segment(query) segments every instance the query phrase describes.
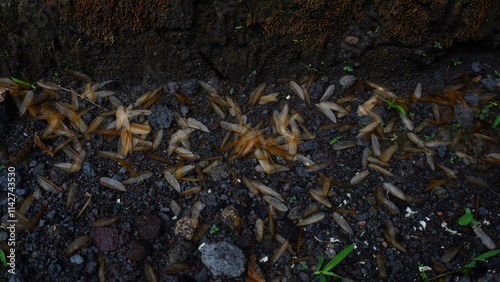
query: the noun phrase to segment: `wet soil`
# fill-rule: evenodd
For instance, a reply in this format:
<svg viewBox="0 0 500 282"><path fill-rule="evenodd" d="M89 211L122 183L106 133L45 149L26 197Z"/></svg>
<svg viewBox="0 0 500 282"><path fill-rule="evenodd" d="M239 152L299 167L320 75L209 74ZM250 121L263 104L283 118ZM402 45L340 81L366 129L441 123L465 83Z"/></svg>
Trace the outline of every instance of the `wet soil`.
<svg viewBox="0 0 500 282"><path fill-rule="evenodd" d="M167 154L169 137L182 127L174 121L169 125L160 147L150 152L168 159L172 163L164 163L137 152L130 153L126 159L136 163L134 170L154 172L151 178L126 186L127 192L116 191L99 184L100 177L110 177L119 181L129 178L132 174L113 161L101 155L97 151L117 151L117 137L110 141L102 135L92 134L80 141L86 153L82 170L72 173L54 167L55 163L68 162L69 158L60 151L53 158L34 145L21 163L12 164L24 147L43 131L47 122L27 116L19 117L14 107L9 103L10 118L3 125L1 161L4 166L0 178L2 185L1 207L7 204L6 167L13 166L16 170L16 207L32 192L35 198L25 214L30 219L46 204L47 208L33 229L16 231L16 276L11 276L1 267L0 275L11 281L32 281L37 278L55 281L98 281L100 256L104 262L104 275L108 281L146 281L145 264L150 265L160 281L243 281L249 274L255 282L259 276L266 281L311 281L320 279L313 274L320 255L326 253L327 260L352 243L356 244L354 251L333 272L358 281L420 281L419 264L431 267L424 273L429 277L461 268L474 257L489 251L469 226L459 226L458 219L469 207L483 230L498 247L500 235L499 207L500 167L486 162L486 154L500 153L499 132L491 127L500 110L492 106L486 118L473 117L469 125L461 126L455 106L439 105L439 113L448 117L441 125L430 124L416 134L422 139L451 141L461 128L465 132L456 147L440 146L433 149L435 162L454 171L456 179L448 177L437 166L434 171L428 165L425 154L403 152L403 147L418 148L406 138L409 130L402 125L398 111L381 102L374 109L386 123L395 119L396 125L392 133L379 138L382 151L397 142L400 149L391 159L388 168L395 176L387 176L371 169L369 176L357 185L349 185L350 179L362 170L361 158L365 148L372 150L370 142L356 138L359 129L371 120L357 116L356 109L373 95L373 89L356 84L343 88L339 82L345 75L353 75L357 82L368 80L392 89L397 96L409 98L418 83L422 84L423 96L434 96L446 87L467 82L458 92L466 94L473 92L482 96L499 93L498 83L489 90L484 86L495 79L495 71L500 71L499 51L483 50L479 47L461 45L427 65L409 63L405 69L391 72L365 64L351 72L332 68L319 71L296 69L295 78L318 75L310 90L311 100L316 104L330 83L337 85L330 102L352 94L357 98L345 104L352 107L348 114L337 121L343 125L352 124L352 128L341 133L340 128L324 129L332 122L314 106L309 107L286 85L258 77L247 69L249 84L221 79L212 74L188 80L134 83L112 82L102 88L116 92L115 96L126 106L146 92L161 87L164 93L151 109L167 117L173 111L198 120L207 126L211 133L196 130L190 137L191 151L199 155L199 160L184 160L184 164L208 165L206 159L222 156L222 164L205 174L206 185L199 181L180 181L182 191L192 186L203 185L199 193L181 197L165 180L162 170L179 165L180 159ZM219 126L222 119L210 107L206 92L195 82L198 78L216 88L218 94L231 96L240 106L253 126L263 121L264 135L273 136L269 121L272 113L287 104L303 116L306 128L315 135L315 140L300 141L298 152L318 163L331 162L322 172L325 176L347 185L333 185L327 198L333 207L318 206L326 216L322 221L299 229L296 225L307 208L317 203L307 191L321 188L319 172L308 172L304 165L295 161L289 171L271 175L255 171L256 161L252 156L228 161L231 151L222 152L218 149L227 131ZM242 250L249 263L242 275L237 278L215 276L202 262L198 248L202 243L229 242ZM261 182L277 191L285 200L288 212L270 211L262 196L253 194L239 179L243 177ZM413 203L385 194L400 210L397 215L376 203L374 187L380 187L387 181L403 190L405 194L425 199L424 203ZM468 277L457 274L446 275L446 280L475 281L494 281L499 279L500 258L496 256L472 268ZM175 226L181 218L190 217L197 202L204 203L193 239L187 239ZM279 101L250 107L247 103L250 92L262 82L267 82L266 94L280 92ZM434 116L431 103L417 102L407 112L415 127ZM273 263L271 259L281 244L270 236L269 221L271 215L275 222L275 233L288 240L292 248ZM61 72L59 84L83 93L85 83ZM406 247L407 253L395 248L384 234L388 220L395 224L395 239ZM57 194L46 192L36 181L37 175L47 178L64 190ZM89 236L90 240L73 254L65 257L65 249L80 236ZM329 143L335 137L342 137L341 141L354 141L357 146L336 152ZM343 216L353 230L353 236L342 230L332 218L335 209ZM254 228L258 218L265 221L265 237L259 242L255 237ZM76 204L66 207L69 185L78 184ZM106 227L91 227L90 222L118 216L119 221ZM447 183L427 192L422 191L431 181L442 178ZM450 262L442 263L443 254L453 248L461 249ZM88 124L103 110L95 107L82 118ZM476 186L466 180L466 175L483 179L489 187ZM388 277L381 277L375 254L382 257ZM457 151L463 151L477 162L468 164L457 157ZM181 105L174 92L184 93L193 105ZM139 121L150 120L154 133L163 121L140 117ZM62 137L43 141L52 148L63 141ZM494 141L480 139L473 132L493 137ZM9 232L2 228L0 239L6 241ZM105 99L97 103L103 107L112 108ZM199 178L193 170L184 177ZM289 263L295 259L308 257L301 263ZM88 200L89 204L81 215L76 216ZM53 81L53 77L41 75L41 79ZM115 78L102 76L97 82ZM235 119L228 115L226 121L235 123ZM81 108L92 105L82 100ZM70 102L67 92L61 100ZM480 110L486 105L479 103L475 108ZM6 207L1 213L6 220ZM286 164L278 156L276 162ZM236 177L228 173L231 167ZM480 75L485 81L475 80Z"/></svg>

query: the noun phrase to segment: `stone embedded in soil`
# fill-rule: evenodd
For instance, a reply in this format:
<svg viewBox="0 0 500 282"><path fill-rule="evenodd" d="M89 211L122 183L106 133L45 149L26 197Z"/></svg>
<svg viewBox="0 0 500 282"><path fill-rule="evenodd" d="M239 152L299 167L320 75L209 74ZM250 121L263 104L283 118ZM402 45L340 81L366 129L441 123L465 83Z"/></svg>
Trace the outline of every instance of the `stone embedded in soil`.
<svg viewBox="0 0 500 282"><path fill-rule="evenodd" d="M240 276L245 270L246 259L241 249L234 245L227 242L219 242L217 243L213 243L205 244L201 249L201 256L203 264L209 268L213 275L218 276L226 276L232 278Z"/></svg>
<svg viewBox="0 0 500 282"><path fill-rule="evenodd" d="M192 254L193 250L193 246L191 242L183 240L178 240L180 241L175 242L169 251L168 262L173 265L174 264L183 263L187 261L188 259Z"/></svg>
<svg viewBox="0 0 500 282"><path fill-rule="evenodd" d="M350 87L355 83L356 79L356 77L351 75L346 75L341 78L340 78L339 82L342 86L345 89Z"/></svg>
<svg viewBox="0 0 500 282"><path fill-rule="evenodd" d="M469 92L471 93L467 93L464 97L465 102L466 101L468 105L472 107L476 107L479 103L480 102L480 98L478 94L473 92Z"/></svg>
<svg viewBox="0 0 500 282"><path fill-rule="evenodd" d="M474 117L474 113L471 109L464 107L461 103L457 103L454 108L455 112L455 117L458 123L465 127L468 127L472 125Z"/></svg>
<svg viewBox="0 0 500 282"><path fill-rule="evenodd" d="M200 87L196 79L191 79L181 84L180 88L180 92L183 94L187 95L187 96L196 94L199 91Z"/></svg>
<svg viewBox="0 0 500 282"><path fill-rule="evenodd" d="M299 144L299 149L305 151L309 151L317 149L320 147L319 143L315 140L310 140L303 143Z"/></svg>
<svg viewBox="0 0 500 282"><path fill-rule="evenodd" d="M498 81L493 78L492 79L489 75L488 77L481 80L482 85L488 89L488 90L493 92L495 89Z"/></svg>
<svg viewBox="0 0 500 282"><path fill-rule="evenodd" d="M137 262L139 261L145 256L146 252L145 248L140 244L136 242L133 242L128 245L128 250L126 254L126 257L131 260L135 262Z"/></svg>
<svg viewBox="0 0 500 282"><path fill-rule="evenodd" d="M141 237L142 238L147 240L151 240L156 238L159 234L161 224L161 220L158 216L151 214L144 214L136 218L135 222L135 226Z"/></svg>
<svg viewBox="0 0 500 282"><path fill-rule="evenodd" d="M98 248L102 251L106 251L107 252L112 251L118 248L120 244L119 243L119 230L115 228L105 227L99 227L95 229L94 238L95 243Z"/></svg>
<svg viewBox="0 0 500 282"><path fill-rule="evenodd" d="M97 176L97 174L95 170L93 165L89 162L84 162L82 166L82 170L85 175L92 176Z"/></svg>
<svg viewBox="0 0 500 282"><path fill-rule="evenodd" d="M79 264L78 265L83 263L84 261L83 257L77 254L73 255L70 259L70 262L75 264Z"/></svg>
<svg viewBox="0 0 500 282"><path fill-rule="evenodd" d="M157 106L152 109L152 113L149 117L149 120L154 127L158 128L165 129L170 127L171 123L174 119L174 115L172 111L173 110L171 110L165 106Z"/></svg>

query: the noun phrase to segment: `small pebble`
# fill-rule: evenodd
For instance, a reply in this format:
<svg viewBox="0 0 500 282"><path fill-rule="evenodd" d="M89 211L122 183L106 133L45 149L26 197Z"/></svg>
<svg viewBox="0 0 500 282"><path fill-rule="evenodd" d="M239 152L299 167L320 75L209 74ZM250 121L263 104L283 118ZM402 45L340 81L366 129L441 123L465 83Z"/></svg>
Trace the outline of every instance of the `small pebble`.
<svg viewBox="0 0 500 282"><path fill-rule="evenodd" d="M79 256L81 255L76 254L74 255L70 258L71 263L77 264L78 265L83 263L84 261L83 257Z"/></svg>

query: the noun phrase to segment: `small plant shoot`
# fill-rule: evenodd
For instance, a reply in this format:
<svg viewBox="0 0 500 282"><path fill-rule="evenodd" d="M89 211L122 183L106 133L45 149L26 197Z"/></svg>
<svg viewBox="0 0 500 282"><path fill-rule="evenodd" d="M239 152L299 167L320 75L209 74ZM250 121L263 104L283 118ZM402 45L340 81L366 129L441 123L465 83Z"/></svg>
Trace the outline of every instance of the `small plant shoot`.
<svg viewBox="0 0 500 282"><path fill-rule="evenodd" d="M458 222L460 226L461 225L464 226L469 224L471 223L475 225L478 225L478 222L474 219L470 209L468 208L466 208L466 213L461 217L460 218Z"/></svg>
<svg viewBox="0 0 500 282"><path fill-rule="evenodd" d="M343 277L330 271L332 269L337 265L355 248L355 244L353 243L340 252L334 257L325 265L323 269L321 269L323 265L324 261L324 254L322 254L318 262L318 264L316 268L318 271L314 272L314 275L320 275L320 281L322 282L326 282L327 280L325 275L332 276L342 279Z"/></svg>

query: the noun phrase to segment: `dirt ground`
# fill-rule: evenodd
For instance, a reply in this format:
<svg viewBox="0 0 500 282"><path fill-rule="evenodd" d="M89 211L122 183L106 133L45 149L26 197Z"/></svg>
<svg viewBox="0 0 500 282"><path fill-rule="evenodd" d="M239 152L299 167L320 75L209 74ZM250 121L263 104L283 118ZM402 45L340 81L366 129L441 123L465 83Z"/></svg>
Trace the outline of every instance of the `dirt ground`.
<svg viewBox="0 0 500 282"><path fill-rule="evenodd" d="M126 78L104 85L101 90L116 91L115 95L126 107L147 91L162 88L164 93L150 108L154 114L133 118L134 123L149 120L152 130L146 140L152 140L154 132L164 127L164 137L156 150L130 152L126 158L137 172L152 171L152 177L126 186L126 193L99 184L101 176L123 181L134 174L98 151L118 152L119 139L97 134L78 137L85 154L81 171L71 172L55 167L55 163L66 163L72 159L60 150L52 157L37 146L31 145L36 135L41 136L47 122L27 115L20 117L10 97L4 106L10 117L3 124L1 163L1 206L7 206L7 169L12 165L16 171L16 206L29 219L35 218L38 211L47 207L32 229L16 231L16 276L5 273L8 268L0 267L0 276L7 281L32 281L37 278L55 281L98 281L101 270L107 281L146 281L147 264L161 281L312 281L320 279L314 272L320 255L326 253L326 261L353 242L357 246L332 272L357 281L417 281L460 269L488 249L475 234L472 227L459 225L458 221L468 207L482 229L498 247L500 241L499 202L500 166L487 156L500 153L499 130L492 127L500 109L489 102L498 102L500 61L499 51L468 45L460 45L428 64L409 63L405 69L398 68L402 63L387 66L390 71L362 62L351 72L340 65L318 69L296 69L296 76L267 80L246 69L249 83L221 79L213 74L185 80L126 84ZM207 92L198 84L197 79L207 82L223 97L230 95L238 104L253 127L261 122L262 137L280 140L272 128L272 114L287 105L303 117L303 126L315 137L299 141L298 153L318 164L328 163L318 172L298 160L286 162L282 156L272 155L274 163L289 167L288 171L272 174L256 171L257 160L253 154L237 158L231 157L232 150L218 150L228 129L221 127L221 120L236 124L236 119L221 105L227 117L223 119L210 106ZM422 86L422 100L408 103L405 112L416 128L412 131L402 123L398 110L381 101L372 109L381 117L384 127L391 121L396 122L392 132L378 137L382 152L396 143L398 149L385 168L394 175L387 176L368 166L369 175L358 184L350 184L352 178L363 170L362 157L366 147L372 157L376 157L370 139L357 138L360 129L372 122L369 116L360 117L355 111L376 92L365 83L366 79L390 89L399 97L409 98L419 82ZM245 264L230 274L214 275L198 249L200 245L227 241L243 251ZM181 128L173 113L198 120L211 131L194 130L189 137L190 149L199 159L182 159L177 152L168 156L170 137ZM500 259L498 255L471 267L469 277L455 272L444 277L445 281L499 281ZM336 86L330 102L351 96L342 106L348 109L335 125L315 105L331 83ZM214 167L200 174L192 169L180 182L181 192L196 185L202 190L180 195L164 177L164 170L173 171L185 165L195 165L203 169L214 162ZM272 187L282 198L286 213L270 208L263 194L256 195L241 181L243 177ZM315 75L316 79L308 89L313 106L308 105L293 92L287 81ZM278 101L248 107L249 94L262 82L267 82L265 94L279 92ZM382 187L385 182L392 183L407 195L403 200L381 188L381 193L399 209L398 214L378 203L375 187ZM82 94L85 83L60 70L57 82L52 75L39 77ZM92 107L82 118L87 125L105 108L114 109L106 99L99 99L94 105L80 98L80 109ZM311 196L310 190L321 189L324 180L319 173L332 180L328 195L320 198L329 202L331 207L321 204ZM324 219L304 227L297 227L306 210L324 214ZM47 179L63 190L52 194L38 184L37 175ZM64 255L69 245L80 236L88 236L88 242L69 255ZM273 234L279 235L291 245L274 263L273 256L282 245ZM444 141L435 145L420 146L408 140L409 132L415 132L423 142ZM201 202L203 206L196 225L190 221L180 229L181 219L190 218ZM333 216L337 211L352 229L352 235L340 228ZM331 142L336 137L338 142L353 141L353 147L336 151ZM90 226L94 221L115 217L120 219L106 227ZM53 139L41 139L52 150L67 138L61 136ZM75 202L66 206L71 184L78 184ZM264 222L264 237L257 240L254 230L260 219ZM183 106L173 93L183 93L193 104ZM28 208L19 206L30 194L34 197ZM423 191L433 180L444 180L429 191ZM395 237L387 236L389 220L394 225ZM464 131L455 148L450 145L457 134ZM69 92L59 91L64 102L70 102ZM2 228L0 239L6 241L10 233ZM462 107L457 97L464 97L470 108ZM167 159L163 161L147 156L145 151ZM103 121L101 128L115 120L113 115ZM435 168L431 169L426 156L434 157ZM451 258L442 257L455 249L460 250ZM443 94L443 104L430 101ZM442 90L457 84L465 84L455 90ZM102 76L94 84L115 78ZM454 175L445 173L439 165L452 170ZM441 115L441 123L436 121L435 110ZM419 265L430 267L419 273ZM186 238L189 232L195 232L194 238ZM5 221L7 209L1 211ZM488 111L478 116L485 107ZM40 86L34 92L40 94Z"/></svg>
<svg viewBox="0 0 500 282"><path fill-rule="evenodd" d="M492 127L500 113L500 41L496 1L448 1L439 10L424 1L401 1L415 18L383 14L369 1L357 1L345 11L366 13L344 18L346 26L331 15L324 29L307 26L325 36L319 49L310 49L309 44L319 42L308 29L294 30L301 22L271 33L270 26L303 11L296 1L281 1L285 6L264 8L283 12L266 22L260 5L277 1L170 1L172 10L161 11L163 1L143 1L152 6L141 26L130 26L135 20L127 5L115 11L129 21L118 26L113 16L103 23L97 9L65 10L67 0L27 1L8 0L1 4L0 31L5 44L0 48L0 77L15 77L36 85L36 81L51 82L64 87L41 108L42 87L32 88L36 100L21 117L18 110L29 89L0 96L0 199L2 227L6 227L11 202L16 202L18 231L0 228L1 247L9 256L8 240L15 235L15 276L8 273L9 267L0 267L0 281L157 281L212 281L320 281L316 267L323 253L326 262L354 242L356 247L332 272L355 281L423 281L434 278L441 281L499 281L500 257L496 255L484 261L473 260L500 244L499 202L500 174L499 126ZM119 102L134 109L150 109L152 114L127 117L134 133L126 136L117 129L115 111ZM337 123L332 121L316 106L331 84L336 87L328 102L335 102ZM264 95L279 92L276 101L248 106L252 91L265 82ZM70 90L82 95L88 88L87 84L115 94L89 102L88 98L71 97ZM471 224L464 226L457 224L468 208L485 235L481 241ZM142 94L161 88L159 98L152 106L133 105ZM310 106L291 89L290 80L306 88L312 102ZM369 115L361 116L357 110L376 94L378 101ZM150 178L132 180L130 184L105 186L111 179L122 182L142 172ZM97 131L84 134L81 125L90 126L100 114L104 117ZM101 152L118 152L129 145L135 148L124 159ZM306 18L322 19L327 8L312 8ZM357 135L380 119L372 137ZM51 132L52 138L43 138L50 119L60 130ZM240 117L230 114L230 100L242 107ZM82 167L73 173L59 167L75 162ZM206 82L220 96L210 95L198 81ZM258 137L237 144L247 130ZM264 166L289 170L271 174L262 171ZM68 74L66 68L82 71L91 78ZM9 200L9 183L16 183L15 199ZM392 157L381 163L388 148L398 148ZM419 82L422 87L422 98L411 99ZM301 227L308 214L318 218L312 224ZM250 149L238 157L232 145ZM159 142L149 143L161 129L164 133ZM128 136L147 140L125 144ZM179 129L189 133L187 139L180 138ZM16 169L15 180L10 180L9 170ZM47 153L70 142L52 156ZM211 104L217 104L223 113L218 115ZM353 177L369 173L358 183ZM479 32L457 36L468 29ZM405 29L406 37L392 34ZM472 28L484 16L480 29ZM192 118L207 126L194 125ZM182 93L190 102L177 98ZM373 146L378 141L382 154ZM228 134L229 128L240 132Z"/></svg>

